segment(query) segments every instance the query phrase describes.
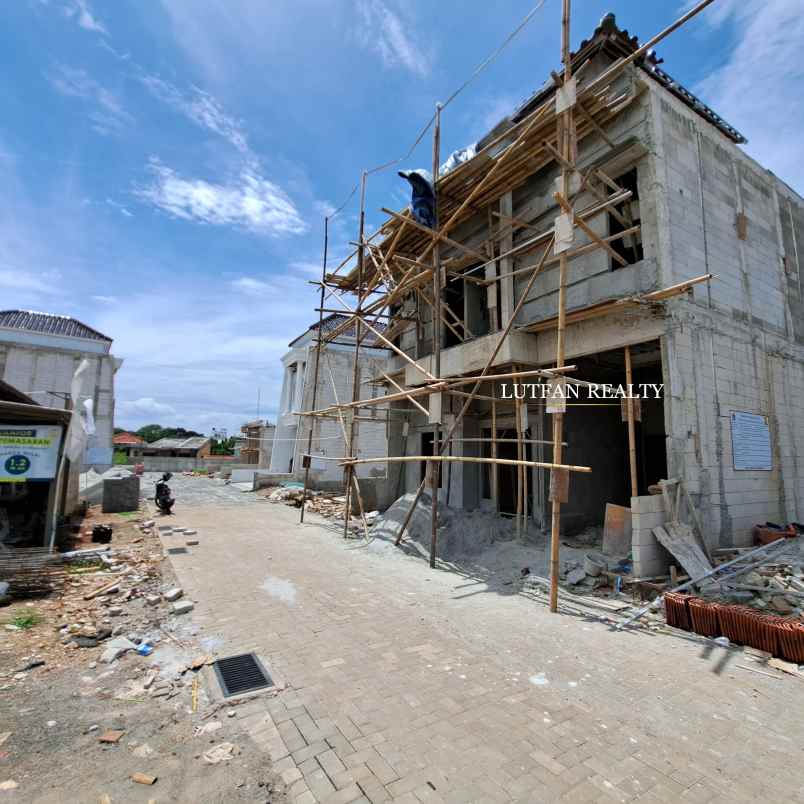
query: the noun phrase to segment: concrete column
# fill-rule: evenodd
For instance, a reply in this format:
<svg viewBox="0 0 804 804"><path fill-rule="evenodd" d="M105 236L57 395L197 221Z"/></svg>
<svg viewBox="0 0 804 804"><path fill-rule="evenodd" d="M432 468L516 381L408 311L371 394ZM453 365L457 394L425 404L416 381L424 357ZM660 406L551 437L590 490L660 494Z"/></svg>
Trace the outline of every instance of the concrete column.
<svg viewBox="0 0 804 804"><path fill-rule="evenodd" d="M499 261L501 278L498 284L500 294L501 314L500 328L506 326L511 317L515 305L514 296L514 278L510 275L513 269L513 257L502 257ZM500 253L504 254L512 249L513 241L513 236L509 221L503 218L500 224L507 229L507 233L500 239ZM500 199L500 214L510 218L513 214L512 192L507 192Z"/></svg>

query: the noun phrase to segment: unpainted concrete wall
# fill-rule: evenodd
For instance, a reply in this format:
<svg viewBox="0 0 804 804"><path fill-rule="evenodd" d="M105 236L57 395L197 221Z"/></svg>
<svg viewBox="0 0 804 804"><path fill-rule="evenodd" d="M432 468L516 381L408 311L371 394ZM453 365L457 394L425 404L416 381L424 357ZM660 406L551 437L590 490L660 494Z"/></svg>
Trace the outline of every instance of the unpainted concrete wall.
<svg viewBox="0 0 804 804"><path fill-rule="evenodd" d="M669 475L682 477L700 507L709 544L750 545L752 525L758 522L800 520L804 512L804 475L800 466L804 439L804 351L798 317L801 295L797 246L804 235L804 202L781 181L762 168L709 124L666 93L655 88L652 93L660 219L660 240L664 243L661 264L663 286L707 272L718 275L710 286L700 284L690 296L669 301L663 353L665 369ZM765 415L770 422L773 470L734 470L730 413L737 411ZM737 214L747 216L745 240L738 235Z"/></svg>

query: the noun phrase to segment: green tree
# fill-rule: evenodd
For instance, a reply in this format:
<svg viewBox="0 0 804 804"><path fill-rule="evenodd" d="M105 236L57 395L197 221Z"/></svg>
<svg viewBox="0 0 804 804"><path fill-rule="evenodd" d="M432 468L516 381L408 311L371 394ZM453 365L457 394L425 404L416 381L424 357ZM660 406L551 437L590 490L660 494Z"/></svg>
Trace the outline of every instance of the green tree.
<svg viewBox="0 0 804 804"><path fill-rule="evenodd" d="M182 428L166 428L156 424L149 424L136 431L136 434L142 438L148 443L152 443L162 438L186 438L203 436L204 435L195 431Z"/></svg>

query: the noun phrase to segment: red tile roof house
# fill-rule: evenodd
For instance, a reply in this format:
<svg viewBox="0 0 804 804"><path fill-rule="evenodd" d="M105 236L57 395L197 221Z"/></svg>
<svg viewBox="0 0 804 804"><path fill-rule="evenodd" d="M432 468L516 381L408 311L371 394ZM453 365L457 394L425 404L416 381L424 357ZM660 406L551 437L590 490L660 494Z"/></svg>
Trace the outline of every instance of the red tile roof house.
<svg viewBox="0 0 804 804"><path fill-rule="evenodd" d="M135 434L127 432L123 432L113 436L113 447L116 452L121 452L129 456L132 447L143 445L146 443L143 439Z"/></svg>

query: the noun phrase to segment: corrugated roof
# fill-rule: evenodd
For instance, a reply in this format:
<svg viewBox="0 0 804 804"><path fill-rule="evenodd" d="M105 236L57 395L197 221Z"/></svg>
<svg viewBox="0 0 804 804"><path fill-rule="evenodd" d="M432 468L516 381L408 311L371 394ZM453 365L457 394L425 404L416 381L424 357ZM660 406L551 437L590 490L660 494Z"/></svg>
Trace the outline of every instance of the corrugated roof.
<svg viewBox="0 0 804 804"><path fill-rule="evenodd" d="M328 334L347 321L351 317L346 315L335 313L324 317L321 323L321 329L323 333ZM383 343L373 333L369 333L362 343L367 347L378 347L383 348ZM354 339L355 335L355 326L353 325L345 330L338 336L337 340L347 339ZM291 346L308 332L316 332L319 328L319 323L315 322L301 335L296 337L288 346ZM371 322L372 327L382 333L386 328L386 324L379 322Z"/></svg>
<svg viewBox="0 0 804 804"><path fill-rule="evenodd" d="M163 450L174 449L182 449L186 450L195 449L200 449L210 440L206 437L200 437L190 437L185 439L177 438L163 438L146 445L146 449L154 449Z"/></svg>
<svg viewBox="0 0 804 804"><path fill-rule="evenodd" d="M39 405L36 401L13 386L1 380L0 381L0 401L12 402L33 405Z"/></svg>
<svg viewBox="0 0 804 804"><path fill-rule="evenodd" d="M0 327L22 330L46 334L95 340L112 343L112 339L72 317L41 312L22 310L2 310L0 314Z"/></svg>

